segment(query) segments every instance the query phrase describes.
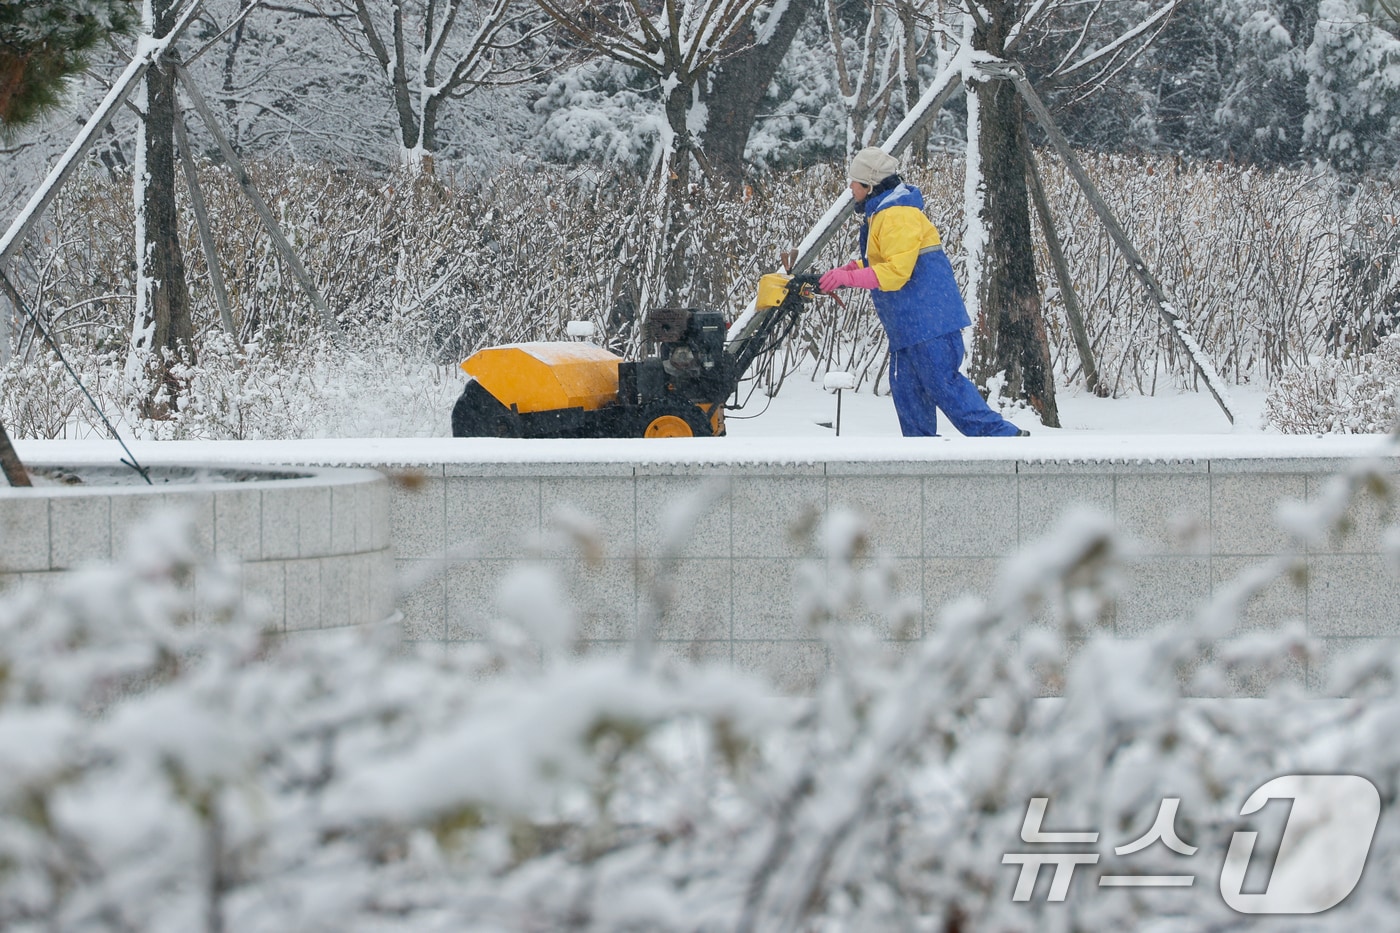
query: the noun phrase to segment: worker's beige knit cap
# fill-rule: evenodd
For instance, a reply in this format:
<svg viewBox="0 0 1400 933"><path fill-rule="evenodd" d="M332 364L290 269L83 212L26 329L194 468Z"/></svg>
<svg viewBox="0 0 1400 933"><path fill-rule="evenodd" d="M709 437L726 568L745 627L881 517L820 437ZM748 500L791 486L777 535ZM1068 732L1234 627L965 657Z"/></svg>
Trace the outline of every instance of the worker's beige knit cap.
<svg viewBox="0 0 1400 933"><path fill-rule="evenodd" d="M850 165L849 174L850 179L873 188L886 178L898 172L899 164L897 160L877 147L868 147L859 151L853 158Z"/></svg>

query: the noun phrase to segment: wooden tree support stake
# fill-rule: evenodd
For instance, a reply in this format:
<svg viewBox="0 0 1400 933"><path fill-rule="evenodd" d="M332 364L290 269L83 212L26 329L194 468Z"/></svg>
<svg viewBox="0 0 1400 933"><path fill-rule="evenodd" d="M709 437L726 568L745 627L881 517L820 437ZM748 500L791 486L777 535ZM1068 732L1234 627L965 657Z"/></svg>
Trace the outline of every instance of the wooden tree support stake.
<svg viewBox="0 0 1400 933"><path fill-rule="evenodd" d="M1233 424L1235 419L1227 399L1228 395L1223 382L1175 311L1162 286L1148 268L1121 225L1095 187L1044 104L1031 86L1019 66L1010 63L998 65L985 64L980 67L988 75L1011 80L1029 106L1110 236L1126 258L1130 267L1143 285L1173 337L1186 353L1227 419Z"/></svg>
<svg viewBox="0 0 1400 933"><path fill-rule="evenodd" d="M219 312L221 324L228 334L233 335L236 331L216 245L213 237L206 203L199 181L182 114L177 105L174 123L174 131L182 167L185 176L202 248L209 271L210 284Z"/></svg>
<svg viewBox="0 0 1400 933"><path fill-rule="evenodd" d="M1087 387L1092 394L1099 395L1100 382L1091 342L1088 336L1081 308L1045 191L1033 154L1027 145L1026 158L1028 186L1040 220L1065 307L1066 315L1081 362Z"/></svg>
<svg viewBox="0 0 1400 933"><path fill-rule="evenodd" d="M234 151L231 144L218 127L216 119L183 66L176 66L176 73L192 104L204 124L216 141L225 160L234 171L239 185L261 219L275 246L320 315L327 330L337 341L341 336L341 330L335 317L281 230L268 205L257 190L243 164Z"/></svg>
<svg viewBox="0 0 1400 933"><path fill-rule="evenodd" d="M20 460L2 423L0 423L0 469L11 487L28 487L32 485L26 469ZM0 269L0 290L18 310L22 304L22 299L7 276Z"/></svg>

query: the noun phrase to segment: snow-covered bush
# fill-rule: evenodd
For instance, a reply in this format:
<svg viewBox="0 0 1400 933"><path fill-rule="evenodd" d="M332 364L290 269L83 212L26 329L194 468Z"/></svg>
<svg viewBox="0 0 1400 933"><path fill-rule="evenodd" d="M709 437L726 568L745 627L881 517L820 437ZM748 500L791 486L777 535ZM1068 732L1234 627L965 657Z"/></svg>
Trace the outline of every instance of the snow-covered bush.
<svg viewBox="0 0 1400 933"><path fill-rule="evenodd" d="M0 420L14 436L46 439L63 438L72 423L76 411L85 403L78 387L57 358L49 351L26 362L17 362L0 369Z"/></svg>
<svg viewBox="0 0 1400 933"><path fill-rule="evenodd" d="M1359 774L1392 803L1400 782L1400 751L1389 738L1400 710L1400 656L1381 646L1335 665L1327 701L1307 698L1293 668L1322 661L1301 630L1230 638L1244 605L1340 520L1357 490L1384 488L1387 478L1360 469L1287 513L1297 546L1227 585L1194 616L1121 641L1106 626L1114 594L1134 565L1106 519L1078 514L1003 566L993 599L947 605L921 643L895 654L856 618L881 610L896 624L905 610L868 554L858 516L832 515L799 582L803 617L831 646L833 671L810 697L777 700L760 681L651 654L645 631L622 656L579 656L570 649L573 619L545 565L522 564L502 587L490 639L454 654L408 650L384 632L325 632L290 642L264 632L241 600L234 570L204 563L187 526L163 523L131 537L137 548L113 568L87 571L43 595L25 590L0 597L0 924L8 930L517 930L680 931L1145 929L1169 916L1173 930L1228 929L1241 922L1213 890L1253 792L1278 774ZM1020 870L1003 856L1024 851L1033 797L1047 800L1054 829L1102 832L1095 865L1080 860L1068 899L1014 900ZM1339 908L1278 929L1382 929L1399 908L1400 814L1386 806L1360 886ZM1289 849L1261 840L1260 858L1298 885L1333 876L1325 832ZM1107 875L1173 875L1196 874L1194 887L1108 889L1094 883ZM1164 811L1177 849L1113 852L1147 836ZM1251 677L1264 700L1208 700Z"/></svg>
<svg viewBox="0 0 1400 933"><path fill-rule="evenodd" d="M1285 374L1271 390L1266 400L1265 417L1270 425L1287 434L1340 433L1344 434L1385 433L1395 430L1400 418L1400 335L1391 335L1381 340L1374 351L1349 362L1325 357L1310 365L1299 367Z"/></svg>

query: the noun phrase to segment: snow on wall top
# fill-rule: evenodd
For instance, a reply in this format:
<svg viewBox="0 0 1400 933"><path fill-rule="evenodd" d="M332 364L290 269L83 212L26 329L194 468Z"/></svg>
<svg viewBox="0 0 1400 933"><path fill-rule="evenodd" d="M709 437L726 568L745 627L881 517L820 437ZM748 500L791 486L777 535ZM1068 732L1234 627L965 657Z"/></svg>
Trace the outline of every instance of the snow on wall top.
<svg viewBox="0 0 1400 933"><path fill-rule="evenodd" d="M492 464L529 465L588 464L710 466L914 463L927 462L932 470L951 463L976 462L1086 464L1181 463L1220 460L1262 460L1398 458L1400 451L1382 435L1285 436L1281 435L1118 435L1097 437L963 438L823 437L536 440L489 438L399 438L127 442L142 464L196 463L213 465L230 463L334 466ZM117 461L122 454L116 442L99 440L30 441L15 441L20 457L33 462L79 465Z"/></svg>

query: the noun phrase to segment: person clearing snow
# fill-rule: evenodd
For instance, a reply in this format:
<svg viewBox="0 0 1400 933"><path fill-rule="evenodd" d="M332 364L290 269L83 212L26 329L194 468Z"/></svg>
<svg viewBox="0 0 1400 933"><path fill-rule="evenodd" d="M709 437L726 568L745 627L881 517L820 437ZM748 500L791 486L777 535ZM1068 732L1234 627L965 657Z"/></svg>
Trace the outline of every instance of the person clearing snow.
<svg viewBox="0 0 1400 933"><path fill-rule="evenodd" d="M849 171L851 196L865 215L859 238L861 258L822 274L819 286L823 293L846 287L868 289L891 346L890 387L902 433L906 436L936 436L939 408L962 434L970 436L1028 436L1029 432L1018 427L990 408L975 386L960 370L965 351L961 331L971 323L936 227L923 213L924 202L920 189L901 180L898 161L879 147L866 147L853 156Z"/></svg>

